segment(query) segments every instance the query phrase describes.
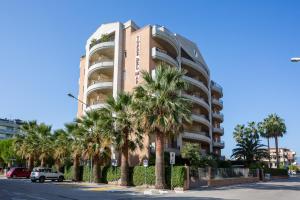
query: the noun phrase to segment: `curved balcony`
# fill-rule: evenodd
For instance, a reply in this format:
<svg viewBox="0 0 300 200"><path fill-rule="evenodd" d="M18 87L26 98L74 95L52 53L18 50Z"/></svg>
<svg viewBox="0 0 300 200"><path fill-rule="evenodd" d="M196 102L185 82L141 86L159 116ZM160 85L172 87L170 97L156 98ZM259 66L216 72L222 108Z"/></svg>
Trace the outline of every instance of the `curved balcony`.
<svg viewBox="0 0 300 200"><path fill-rule="evenodd" d="M178 62L173 58L167 54L168 53L158 48L154 47L152 49L152 57L153 59L157 59L167 63L171 65L172 66L178 67Z"/></svg>
<svg viewBox="0 0 300 200"><path fill-rule="evenodd" d="M213 98L212 97L212 101L213 105L215 105L219 107L221 110L223 107L223 101L219 99Z"/></svg>
<svg viewBox="0 0 300 200"><path fill-rule="evenodd" d="M223 148L225 147L225 143L222 141L213 141L213 145L214 147Z"/></svg>
<svg viewBox="0 0 300 200"><path fill-rule="evenodd" d="M86 111L89 111L102 108L105 107L105 103L101 102L97 102L91 105L87 105L89 106L86 108Z"/></svg>
<svg viewBox="0 0 300 200"><path fill-rule="evenodd" d="M221 136L224 135L224 128L222 127L213 127L213 133L217 133L221 135Z"/></svg>
<svg viewBox="0 0 300 200"><path fill-rule="evenodd" d="M94 64L89 67L88 72L88 77L94 72L98 70L105 69L107 69L112 68L112 70L114 65L113 61L102 61L104 62L99 62Z"/></svg>
<svg viewBox="0 0 300 200"><path fill-rule="evenodd" d="M92 56L95 52L106 49L113 48L114 48L115 44L114 41L110 41L108 42L104 42L97 44L93 46L92 47L89 52L89 55Z"/></svg>
<svg viewBox="0 0 300 200"><path fill-rule="evenodd" d="M87 95L88 95L92 92L97 90L106 89L111 89L113 88L113 84L112 81L109 81L105 82L95 82L95 83L90 85L87 89Z"/></svg>
<svg viewBox="0 0 300 200"><path fill-rule="evenodd" d="M208 82L209 78L208 71L204 66L190 60L182 57L182 64L188 65L190 67L196 70L202 74L207 80Z"/></svg>
<svg viewBox="0 0 300 200"><path fill-rule="evenodd" d="M190 95L185 93L183 93L182 96L186 98L190 99L195 103L196 103L205 108L209 113L210 109L210 108L206 101L202 98L198 98L200 97Z"/></svg>
<svg viewBox="0 0 300 200"><path fill-rule="evenodd" d="M159 38L167 42L176 50L178 56L179 50L179 46L177 41L173 33L169 31L169 30L162 26L161 26L156 25L152 26L152 36L155 37Z"/></svg>
<svg viewBox="0 0 300 200"><path fill-rule="evenodd" d="M184 131L182 135L183 138L188 139L202 141L206 142L210 144L211 142L211 138L210 138L208 133L202 132L196 132Z"/></svg>
<svg viewBox="0 0 300 200"><path fill-rule="evenodd" d="M192 120L196 121L197 122L201 123L207 126L208 127L212 126L210 124L210 123L205 116L206 115L200 115L192 114L191 116Z"/></svg>
<svg viewBox="0 0 300 200"><path fill-rule="evenodd" d="M220 113L214 112L212 115L214 119L215 119L222 122L224 121L224 115Z"/></svg>
<svg viewBox="0 0 300 200"><path fill-rule="evenodd" d="M215 82L213 81L211 81L211 89L216 92L220 94L222 97L223 95L223 90L221 86Z"/></svg>
<svg viewBox="0 0 300 200"><path fill-rule="evenodd" d="M183 78L185 80L191 84L192 84L200 88L207 94L209 94L209 91L207 87L201 82L197 80L190 77L184 75Z"/></svg>

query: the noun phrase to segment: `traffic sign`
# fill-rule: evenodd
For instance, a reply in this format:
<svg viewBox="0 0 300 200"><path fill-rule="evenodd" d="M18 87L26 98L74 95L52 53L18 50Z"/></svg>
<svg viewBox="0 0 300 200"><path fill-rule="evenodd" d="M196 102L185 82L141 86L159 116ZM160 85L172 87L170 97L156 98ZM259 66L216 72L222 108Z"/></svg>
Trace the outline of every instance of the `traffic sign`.
<svg viewBox="0 0 300 200"><path fill-rule="evenodd" d="M144 167L148 167L148 160L146 159L143 160L143 165Z"/></svg>
<svg viewBox="0 0 300 200"><path fill-rule="evenodd" d="M118 160L116 159L112 159L111 162L112 166L116 166L114 167L118 166Z"/></svg>
<svg viewBox="0 0 300 200"><path fill-rule="evenodd" d="M175 164L175 152L170 152L170 164L173 165Z"/></svg>

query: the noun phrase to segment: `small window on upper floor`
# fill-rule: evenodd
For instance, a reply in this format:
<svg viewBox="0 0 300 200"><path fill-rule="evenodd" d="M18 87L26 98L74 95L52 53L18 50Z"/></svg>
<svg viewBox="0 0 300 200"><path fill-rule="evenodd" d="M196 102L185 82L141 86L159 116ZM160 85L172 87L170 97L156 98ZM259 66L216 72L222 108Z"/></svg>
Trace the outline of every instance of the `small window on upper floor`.
<svg viewBox="0 0 300 200"><path fill-rule="evenodd" d="M127 56L127 51L125 49L124 54L125 59Z"/></svg>

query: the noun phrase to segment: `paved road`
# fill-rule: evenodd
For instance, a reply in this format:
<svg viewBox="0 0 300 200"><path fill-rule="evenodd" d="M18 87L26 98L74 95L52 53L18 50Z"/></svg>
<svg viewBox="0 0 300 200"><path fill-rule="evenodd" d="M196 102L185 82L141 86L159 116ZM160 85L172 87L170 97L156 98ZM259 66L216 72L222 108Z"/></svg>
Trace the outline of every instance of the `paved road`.
<svg viewBox="0 0 300 200"><path fill-rule="evenodd" d="M137 188L128 188L106 185L101 185L96 187L89 185L64 183L62 184L54 182L47 182L43 184L36 183L32 183L28 180L24 179L10 180L4 179L0 179L0 200L83 200L106 199L126 200L127 199L170 199L205 200L203 199L212 200L235 200L239 199L244 200L254 200L252 199L260 200L277 199L275 200L300 199L300 177L295 177L287 180L281 180L264 183L249 184L207 189L203 189L188 191L181 194L177 194L173 192L169 192L168 194L154 195L144 195L142 190L138 190Z"/></svg>

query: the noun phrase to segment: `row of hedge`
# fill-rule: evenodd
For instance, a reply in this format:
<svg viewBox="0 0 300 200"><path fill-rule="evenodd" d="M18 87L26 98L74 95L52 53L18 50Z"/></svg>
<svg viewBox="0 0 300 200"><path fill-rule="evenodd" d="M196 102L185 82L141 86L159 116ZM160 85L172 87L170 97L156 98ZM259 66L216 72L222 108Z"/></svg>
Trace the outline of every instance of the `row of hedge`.
<svg viewBox="0 0 300 200"><path fill-rule="evenodd" d="M136 186L142 185L146 183L148 185L155 185L155 166L144 167L142 166L136 166L129 169L129 179L131 185ZM171 184L171 178L172 180L172 187L183 187L186 179L186 168L183 166L174 166L171 177L171 167L165 167L165 178L167 186L170 188ZM116 181L120 179L121 175L120 167L114 167L108 166L110 167L102 167L102 178L101 182L105 183L112 182ZM90 172L90 168L86 167L81 167L81 173L82 181L89 181ZM65 169L64 175L66 180L73 180L73 167L69 167L71 168Z"/></svg>
<svg viewBox="0 0 300 200"><path fill-rule="evenodd" d="M288 176L288 170L286 169L282 169L270 168L266 168L268 169L264 169L264 173L267 173L271 175L272 176Z"/></svg>

